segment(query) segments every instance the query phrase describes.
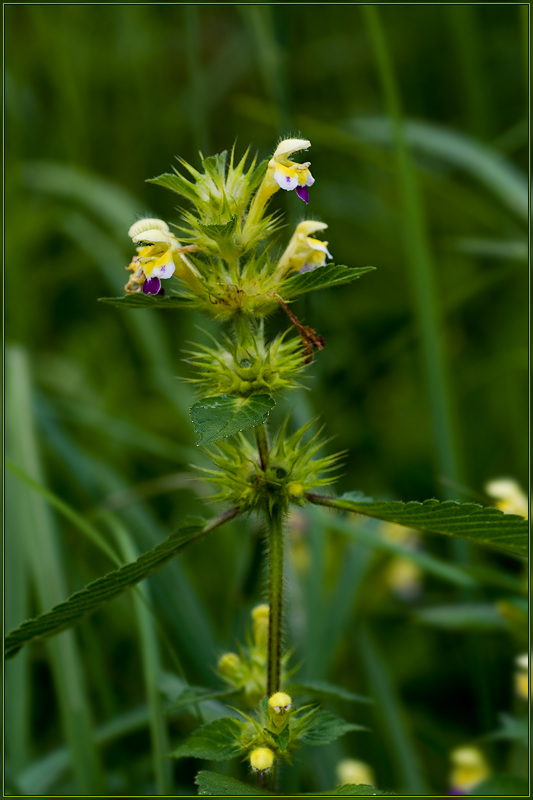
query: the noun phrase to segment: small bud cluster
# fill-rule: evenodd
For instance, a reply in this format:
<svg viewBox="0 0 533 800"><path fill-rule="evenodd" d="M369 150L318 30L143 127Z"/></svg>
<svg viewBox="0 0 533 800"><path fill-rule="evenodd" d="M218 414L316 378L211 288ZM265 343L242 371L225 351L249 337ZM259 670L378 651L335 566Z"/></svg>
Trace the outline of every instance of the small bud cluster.
<svg viewBox="0 0 533 800"><path fill-rule="evenodd" d="M231 441L220 441L209 454L218 469L198 468L205 474L205 480L217 486L221 491L211 499L218 501L228 501L246 511L262 508L270 508L277 503L284 507L290 502L298 504L303 503L305 493L315 487L330 484L333 478L318 476L336 469L342 453L314 460L315 454L326 444L316 433L307 443L302 440L314 421L312 420L286 439L287 420L281 428L271 446L268 463L265 467L261 465L257 451L243 434Z"/></svg>

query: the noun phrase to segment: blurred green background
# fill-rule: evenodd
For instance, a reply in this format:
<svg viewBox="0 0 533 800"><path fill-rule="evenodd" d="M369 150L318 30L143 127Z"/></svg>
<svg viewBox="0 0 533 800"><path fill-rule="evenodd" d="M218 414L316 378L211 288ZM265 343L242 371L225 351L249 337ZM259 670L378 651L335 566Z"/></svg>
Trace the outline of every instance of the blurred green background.
<svg viewBox="0 0 533 800"><path fill-rule="evenodd" d="M416 500L432 497L490 502L482 490L487 479L507 474L527 486L528 6L517 4L377 4L374 13L356 5L120 4L8 4L5 9L6 237L7 452L23 470L99 529L127 560L163 539L187 513L202 514L205 489L191 474L190 463L207 463L195 447L188 411L193 399L181 350L218 327L198 315L116 310L95 301L122 290L132 249L126 230L141 215L177 220L173 196L144 181L169 169L179 155L197 166L198 158L232 146L268 157L280 135L309 137L314 184L307 213L328 223L327 239L336 264L378 267L352 285L309 296L295 307L297 315L327 339L310 370L309 388L281 402L273 422L292 409L295 424L319 414L334 448L349 450L337 491L357 489L375 497ZM455 579L424 567L419 595L408 603L394 596L384 577L390 555L368 543L369 525L333 532L330 516L316 513L291 524L296 559L290 569L287 638L308 677L325 678L375 698L374 706L337 707L338 712L373 729L298 758L284 785L287 791L323 791L335 784L335 764L347 755L372 763L379 787L407 793L446 793L449 749L493 731L513 704L512 663L528 637L494 609L500 601L521 605L521 564L490 553L428 538L422 543L428 556L456 563ZM193 548L146 583L144 595L126 596L45 645L33 645L8 664L6 721L9 791L13 794L193 794L198 762L161 759L196 723L222 713L215 701L165 719L161 707L187 684L217 686L216 658L243 636L250 608L264 597L263 548L260 525L235 522ZM113 566L72 522L55 513L42 495L8 473L6 521L6 629L51 606ZM458 623L422 624L418 611L444 603L465 610ZM305 212L294 196L279 192L272 207L286 209L288 226L278 234L281 246ZM518 770L515 744L489 744L485 747L496 771ZM287 324L281 314L268 321L273 333ZM219 766L247 780L246 766Z"/></svg>

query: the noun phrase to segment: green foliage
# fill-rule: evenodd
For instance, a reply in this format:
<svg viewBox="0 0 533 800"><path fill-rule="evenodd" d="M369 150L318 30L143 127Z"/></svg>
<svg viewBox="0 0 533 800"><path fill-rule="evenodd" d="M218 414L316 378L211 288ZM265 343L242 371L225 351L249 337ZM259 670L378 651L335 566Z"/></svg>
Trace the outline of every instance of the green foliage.
<svg viewBox="0 0 533 800"><path fill-rule="evenodd" d="M312 291L325 289L332 286L350 283L360 277L364 274L375 269L375 267L351 268L332 264L328 264L311 271L297 274L290 277L284 281L279 288L279 292L283 298L287 300L296 298L301 295Z"/></svg>
<svg viewBox="0 0 533 800"><path fill-rule="evenodd" d="M526 749L529 744L529 723L526 717L520 718L516 718L506 714L501 714L500 719L501 727L497 730L483 738L490 740L506 740L520 743Z"/></svg>
<svg viewBox="0 0 533 800"><path fill-rule="evenodd" d="M147 295L140 292L120 297L105 297L99 298L99 302L119 308L128 309L158 309L181 310L194 307L194 301L192 298L175 295L168 296Z"/></svg>
<svg viewBox="0 0 533 800"><path fill-rule="evenodd" d="M303 735L303 741L306 745L317 746L331 743L348 732L355 731L367 731L366 727L346 722L328 711L317 711L311 719L312 723L312 727L305 731Z"/></svg>
<svg viewBox="0 0 533 800"><path fill-rule="evenodd" d="M199 788L198 795L203 796L275 796L272 792L248 785L227 776L207 771L202 771L197 774L195 781ZM394 796L393 792L380 791L371 786L362 785L348 785L340 786L327 792L298 793L294 796L307 796L311 797L320 796Z"/></svg>
<svg viewBox="0 0 533 800"><path fill-rule="evenodd" d="M208 771L202 771L197 774L195 781L199 788L197 793L202 796L273 796L272 792L260 789L255 786L251 786L228 776Z"/></svg>
<svg viewBox="0 0 533 800"><path fill-rule="evenodd" d="M463 538L478 544L483 544L517 556L528 557L528 522L522 517L512 514L505 514L498 509L491 507L483 507L477 504L451 501L440 502L433 499L421 502L375 501L364 499L352 499L352 495L348 494L338 499L322 497L318 495L309 495L308 499L314 503L361 514L430 533L435 533Z"/></svg>
<svg viewBox="0 0 533 800"><path fill-rule="evenodd" d="M307 695L328 698L334 698L352 702L356 702L369 703L373 702L371 698L361 696L323 680L309 680L304 683L299 682L291 683L285 687L285 691L292 695Z"/></svg>
<svg viewBox="0 0 533 800"><path fill-rule="evenodd" d="M509 797L518 796L529 796L529 783L525 778L509 774L500 774L488 778L469 790L468 794L474 796L505 796Z"/></svg>
<svg viewBox="0 0 533 800"><path fill-rule="evenodd" d="M222 761L230 759L238 755L242 751L239 739L243 726L236 720L230 717L226 717L201 726L191 735L184 744L180 745L171 755L176 758L193 757L216 761Z"/></svg>
<svg viewBox="0 0 533 800"><path fill-rule="evenodd" d="M205 520L190 517L186 519L166 540L130 563L90 583L82 590L73 594L65 601L55 606L49 611L31 620L26 621L16 629L8 633L5 638L5 652L7 658L16 654L22 646L35 639L53 635L78 622L81 617L96 610L99 606L123 593L152 574L194 541L204 535L210 527Z"/></svg>
<svg viewBox="0 0 533 800"><path fill-rule="evenodd" d="M194 404L190 410L190 414L196 431L200 437L197 442L198 445L205 445L228 437L241 431L256 427L264 422L275 404L274 399L265 393L248 397L238 397L224 396L209 398Z"/></svg>
<svg viewBox="0 0 533 800"><path fill-rule="evenodd" d="M469 603L471 604L458 604L451 606L437 606L423 609L416 612L414 616L417 621L439 628L450 630L507 630L508 626L507 622L494 605Z"/></svg>
<svg viewBox="0 0 533 800"><path fill-rule="evenodd" d="M314 421L309 422L290 436L286 437L288 418L277 433L269 448L266 463L261 460L265 457L242 434L233 441L218 443L216 450L209 451L209 455L218 469L199 468L205 476L205 480L221 489L212 499L219 501L228 501L246 511L262 508L270 508L276 504L285 509L289 502L302 504L305 492L311 488L327 485L333 481L331 473L336 470L342 453L315 459L317 452L327 443L319 438L319 432L304 442L304 438Z"/></svg>

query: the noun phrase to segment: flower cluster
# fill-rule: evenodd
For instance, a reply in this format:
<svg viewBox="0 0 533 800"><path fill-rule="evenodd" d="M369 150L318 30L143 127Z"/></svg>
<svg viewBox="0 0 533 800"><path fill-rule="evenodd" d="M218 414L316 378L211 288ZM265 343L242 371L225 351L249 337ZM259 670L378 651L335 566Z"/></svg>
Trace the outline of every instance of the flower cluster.
<svg viewBox="0 0 533 800"><path fill-rule="evenodd" d="M138 220L130 229L129 235L138 249L127 269L132 273L125 288L127 294L141 292L148 295L163 294L162 281L169 280L170 295L188 300L190 305L217 319L225 320L243 312L251 317L263 316L276 309L277 295L283 296L283 282L291 273L308 271L326 265L326 257L331 258L326 243L310 235L327 227L323 223L309 220L299 224L288 246L277 260L263 242L279 228L279 217L266 212L267 203L279 188L289 191L294 190L305 203L309 202L308 188L314 181L309 169L309 162L297 163L290 158L293 154L309 147L309 140L290 138L281 141L270 160L256 166L255 158L247 168L248 152L235 164L233 150L228 161L227 152L202 160L203 173L180 159L191 179L177 172L162 175L151 181L181 195L194 205L193 210L182 210L182 220L175 235L164 220L151 218Z"/></svg>

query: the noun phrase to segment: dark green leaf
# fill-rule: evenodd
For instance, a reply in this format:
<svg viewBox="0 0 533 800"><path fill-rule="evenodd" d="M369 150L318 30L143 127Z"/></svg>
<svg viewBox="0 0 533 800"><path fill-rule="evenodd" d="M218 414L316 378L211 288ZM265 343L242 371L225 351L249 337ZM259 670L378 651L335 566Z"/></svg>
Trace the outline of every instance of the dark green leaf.
<svg viewBox="0 0 533 800"><path fill-rule="evenodd" d="M200 435L197 445L205 445L227 437L240 431L249 429L263 423L276 403L270 395L262 394L243 398L239 397L225 396L207 398L193 405L189 411L196 431Z"/></svg>
<svg viewBox="0 0 533 800"><path fill-rule="evenodd" d="M238 739L242 729L238 721L231 717L222 717L200 727L181 745L171 755L176 758L193 757L217 761L228 760L240 754L241 748Z"/></svg>
<svg viewBox="0 0 533 800"><path fill-rule="evenodd" d="M414 616L417 621L433 626L450 630L508 630L508 625L494 604L467 603L452 605L442 605L424 609L414 612Z"/></svg>
<svg viewBox="0 0 533 800"><path fill-rule="evenodd" d="M241 796L274 796L271 792L260 789L256 786L248 785L242 782L224 775L208 771L202 771L197 774L195 781L199 788L198 794L201 796L232 796L236 797Z"/></svg>
<svg viewBox="0 0 533 800"><path fill-rule="evenodd" d="M132 562L125 565L88 584L84 589L73 594L65 601L55 606L49 611L23 623L5 637L5 658L12 656L23 646L34 639L52 635L71 626L83 616L93 611L104 603L118 596L152 574L194 541L210 531L229 518L230 511L208 524L202 518L187 517L176 530L164 541ZM233 509L230 516L236 516L237 510Z"/></svg>
<svg viewBox="0 0 533 800"><path fill-rule="evenodd" d="M468 793L469 795L480 796L505 796L509 797L516 796L529 796L529 785L526 779L518 776L506 774L491 776L474 787Z"/></svg>
<svg viewBox="0 0 533 800"><path fill-rule="evenodd" d="M170 713L182 708L202 702L227 697L236 694L237 690L233 689L213 690L201 687L188 686L179 696L173 704L165 709L165 713Z"/></svg>
<svg viewBox="0 0 533 800"><path fill-rule="evenodd" d="M374 267L351 268L339 265L329 264L304 273L299 273L290 277L281 284L279 288L279 294L286 300L296 297L304 293L337 285L349 283L367 272L374 270Z"/></svg>
<svg viewBox="0 0 533 800"><path fill-rule="evenodd" d="M313 503L361 514L426 532L442 534L466 539L475 543L487 545L517 556L528 557L528 521L521 516L506 514L494 507L484 507L477 504L452 501L427 500L422 503L416 502L356 500L346 496L339 499L310 494L306 497Z"/></svg>
<svg viewBox="0 0 533 800"><path fill-rule="evenodd" d="M312 695L327 696L354 702L370 703L374 701L370 698L355 694L341 687L339 687L322 680L315 680L304 683L293 683L285 687L284 691L291 695Z"/></svg>
<svg viewBox="0 0 533 800"><path fill-rule="evenodd" d="M306 731L302 738L302 742L308 745L317 746L331 743L341 736L351 731L368 730L362 726L349 723L334 715L326 711L318 711L312 718L313 722L313 726Z"/></svg>
<svg viewBox="0 0 533 800"><path fill-rule="evenodd" d="M227 776L207 771L201 771L197 776L195 781L199 788L198 795L209 796L274 796L271 792L260 789L256 786L248 785ZM299 793L293 796L313 797L328 796L395 796L393 792L381 791L371 786L361 784L359 785L346 785L340 786L327 792L315 793Z"/></svg>
<svg viewBox="0 0 533 800"><path fill-rule="evenodd" d="M194 300L176 295L165 296L153 295L147 295L141 292L137 292L120 297L108 297L98 298L100 302L124 309L140 309L155 308L168 310L190 308L194 305Z"/></svg>

